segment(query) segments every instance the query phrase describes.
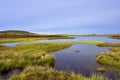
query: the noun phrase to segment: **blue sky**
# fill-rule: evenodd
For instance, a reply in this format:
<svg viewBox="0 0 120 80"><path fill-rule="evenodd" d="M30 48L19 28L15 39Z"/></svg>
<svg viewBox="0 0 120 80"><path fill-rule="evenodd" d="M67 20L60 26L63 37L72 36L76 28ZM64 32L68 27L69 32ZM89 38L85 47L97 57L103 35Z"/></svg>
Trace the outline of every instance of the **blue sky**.
<svg viewBox="0 0 120 80"><path fill-rule="evenodd" d="M60 34L64 33L69 34L91 34L95 33L99 34L120 33L120 0L0 0L0 31L5 30L23 30L40 33L56 33Z"/></svg>

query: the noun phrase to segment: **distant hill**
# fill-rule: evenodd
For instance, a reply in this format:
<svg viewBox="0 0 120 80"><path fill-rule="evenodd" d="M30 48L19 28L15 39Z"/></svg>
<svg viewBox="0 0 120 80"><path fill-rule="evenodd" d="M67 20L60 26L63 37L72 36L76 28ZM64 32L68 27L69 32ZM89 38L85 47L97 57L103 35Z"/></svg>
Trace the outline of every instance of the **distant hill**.
<svg viewBox="0 0 120 80"><path fill-rule="evenodd" d="M4 31L0 31L0 38L28 38L39 37L41 35L34 33L32 33L27 31L17 30L8 30Z"/></svg>
<svg viewBox="0 0 120 80"><path fill-rule="evenodd" d="M0 34L4 34L15 35L37 35L37 34L26 31L18 30L7 30L5 31L0 31Z"/></svg>
<svg viewBox="0 0 120 80"><path fill-rule="evenodd" d="M67 38L67 36L65 35L46 35L48 34L44 35L39 34L35 33L32 33L27 31L17 30L7 30L5 31L0 31L0 38L40 38L40 37L44 38L42 37L47 38L45 37L50 38Z"/></svg>

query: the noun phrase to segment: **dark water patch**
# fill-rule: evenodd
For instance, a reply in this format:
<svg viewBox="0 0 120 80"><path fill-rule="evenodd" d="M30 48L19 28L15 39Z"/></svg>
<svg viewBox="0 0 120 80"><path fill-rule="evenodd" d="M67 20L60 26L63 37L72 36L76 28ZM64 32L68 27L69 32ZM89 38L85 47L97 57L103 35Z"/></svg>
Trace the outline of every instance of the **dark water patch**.
<svg viewBox="0 0 120 80"><path fill-rule="evenodd" d="M95 45L78 44L75 44L70 47L66 49L62 50L52 53L53 56L54 54L55 60L55 69L60 70L68 71L72 71L76 73L82 73L84 75L88 76L92 73L90 72L96 71L95 67L99 65L97 64L95 59L97 54L101 53L102 52L110 50L106 47L101 47L101 48ZM79 54L75 52L75 50L79 50L80 52Z"/></svg>
<svg viewBox="0 0 120 80"><path fill-rule="evenodd" d="M114 68L108 66L104 66L97 63L96 60L96 56L102 52L106 52L110 50L109 49L108 47L99 47L95 45L79 44L75 44L70 47L66 49L61 50L53 53L52 54L55 58L55 64L54 68L57 70L60 70L68 72L73 72L77 74L81 74L85 76L90 77L93 73L97 74L101 74L108 77L113 80L114 80L118 79L120 74L117 74ZM106 71L105 72L101 72L97 71L97 67L98 68L100 67L105 68ZM77 50L78 52L78 50L81 52L77 53L75 51Z"/></svg>
<svg viewBox="0 0 120 80"><path fill-rule="evenodd" d="M14 70L6 71L2 72L0 76L1 76L0 79L1 80L9 80L10 77L15 74L20 74L22 70L23 69L12 69Z"/></svg>

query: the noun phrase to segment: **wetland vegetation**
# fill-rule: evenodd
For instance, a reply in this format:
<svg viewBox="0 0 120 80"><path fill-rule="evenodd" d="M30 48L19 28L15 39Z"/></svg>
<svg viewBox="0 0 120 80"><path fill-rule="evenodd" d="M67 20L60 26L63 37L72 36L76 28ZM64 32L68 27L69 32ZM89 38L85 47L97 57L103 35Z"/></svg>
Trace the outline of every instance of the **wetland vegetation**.
<svg viewBox="0 0 120 80"><path fill-rule="evenodd" d="M42 40L46 38L13 38L15 39L11 38L3 38L1 39L0 40L0 44L7 43L20 42L33 42L37 40Z"/></svg>
<svg viewBox="0 0 120 80"><path fill-rule="evenodd" d="M96 37L95 41L90 39L90 40L86 37L84 38L89 40L80 39L79 41L79 38L74 41L74 38L72 42L72 37L69 37L69 35L39 35L35 33L31 33L24 31L5 31L1 32L0 33L0 44L6 43L19 42L32 42L28 44L19 44L15 46L12 46L12 47L0 45L0 72L1 74L4 72L16 69L20 69L22 70L21 73L17 74L14 74L8 78L11 80L59 80L57 79L62 80L110 80L106 77L108 76L103 76L102 74L98 74L93 72L89 77L83 75L79 73L77 74L73 71L74 72L71 71L67 72L63 70L63 71L54 69L53 67L56 61L55 60L55 54L53 57L50 53L61 50L62 49L68 48L68 50L70 50L65 53L69 52L71 53L66 55L69 55L69 57L65 57L70 59L71 55L73 59L74 59L75 56L77 56L76 58L78 61L77 57L81 58L83 57L82 56L86 57L94 58L94 55L96 55L96 52L100 52L101 48L100 50L99 47L112 47L109 52L105 52L101 53L102 54L97 55L96 60L99 64L110 66L112 66L116 68L120 68L120 44L119 42L113 43L108 42L104 41L104 40L108 40L109 42L109 39L103 37L103 41L99 40L98 39L96 34L92 35ZM47 39L56 39L56 41L50 42L37 42L37 40L44 40ZM106 69L102 67L98 67L97 70L97 71L102 72L106 72ZM57 40L61 41L63 39L67 41L57 42ZM88 56L90 51L92 52L91 55L93 56ZM72 55L70 54L78 52L77 53L79 52L79 54L74 54ZM97 50L94 53L93 48ZM84 55L83 54L83 52L88 53ZM90 60L88 59L90 62L94 62L90 59ZM63 59L61 63L64 63ZM91 37L89 34L88 36L91 38ZM88 44L86 45L81 45L83 44ZM86 47L84 46L89 46L91 47ZM66 54L63 54L64 57ZM72 62L73 61L75 64L74 60L71 61ZM106 51L106 49L102 49L104 50ZM67 40L65 39L70 38ZM69 47L72 46L73 48ZM86 63L87 65L89 64L87 63ZM58 55L61 56L63 55Z"/></svg>
<svg viewBox="0 0 120 80"><path fill-rule="evenodd" d="M95 74L93 74L90 78L82 76L81 74L76 74L72 72L71 73L67 73L63 71L57 71L53 69L48 67L34 66L30 66L26 68L22 71L22 73L18 75L14 75L9 79L12 80L109 80L103 76Z"/></svg>
<svg viewBox="0 0 120 80"><path fill-rule="evenodd" d="M97 45L105 43L104 41L91 40L85 40L81 41L78 41L79 44L96 44Z"/></svg>
<svg viewBox="0 0 120 80"><path fill-rule="evenodd" d="M102 80L106 80L108 79L103 76L94 74L89 78L86 77L81 75L82 74L69 73L62 71L57 71L53 69L52 68L52 67L54 63L54 59L53 57L49 55L49 53L54 51L66 48L72 45L69 43L35 43L31 44L22 44L14 47L10 47L0 46L0 72L2 72L18 68L23 69L23 71L19 74L18 75L16 74L11 77L10 80L30 80L28 79L35 80L48 80L46 79L54 80L58 80L56 79L63 80L71 80L75 79L80 80L93 80L97 79Z"/></svg>
<svg viewBox="0 0 120 80"><path fill-rule="evenodd" d="M106 47L111 47L110 50L112 51L104 52L98 55L96 59L98 63L105 65L111 66L115 67L120 68L120 43L103 43L105 44L100 44L97 46L103 47L108 46Z"/></svg>
<svg viewBox="0 0 120 80"><path fill-rule="evenodd" d="M109 37L116 39L120 39L120 34L113 34L109 35Z"/></svg>
<svg viewBox="0 0 120 80"><path fill-rule="evenodd" d="M102 52L101 54L97 55L96 60L99 64L107 66L110 66L112 71L115 73L115 79L113 80L119 80L120 78L120 43L105 43L97 45L101 47L107 47L105 46L110 47L110 50L112 51ZM113 67L113 71L112 69Z"/></svg>
<svg viewBox="0 0 120 80"><path fill-rule="evenodd" d="M71 45L72 44L67 44L61 43L63 44L51 43L36 43L32 44L28 44L24 45L26 44L16 46L14 47L8 47L0 46L0 71L5 71L10 70L16 68L23 68L29 65L53 65L54 63L54 58L48 54L50 53L50 52L62 49L67 47Z"/></svg>

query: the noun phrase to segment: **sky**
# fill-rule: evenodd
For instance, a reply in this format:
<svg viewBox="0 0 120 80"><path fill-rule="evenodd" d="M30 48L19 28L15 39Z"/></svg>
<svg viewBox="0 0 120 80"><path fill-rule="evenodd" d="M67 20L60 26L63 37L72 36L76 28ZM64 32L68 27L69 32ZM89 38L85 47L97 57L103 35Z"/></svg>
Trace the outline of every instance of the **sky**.
<svg viewBox="0 0 120 80"><path fill-rule="evenodd" d="M0 0L0 31L7 30L22 30L27 31L44 34L116 34L120 33L120 0Z"/></svg>

